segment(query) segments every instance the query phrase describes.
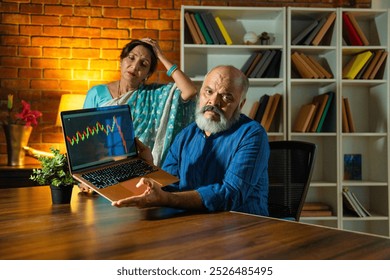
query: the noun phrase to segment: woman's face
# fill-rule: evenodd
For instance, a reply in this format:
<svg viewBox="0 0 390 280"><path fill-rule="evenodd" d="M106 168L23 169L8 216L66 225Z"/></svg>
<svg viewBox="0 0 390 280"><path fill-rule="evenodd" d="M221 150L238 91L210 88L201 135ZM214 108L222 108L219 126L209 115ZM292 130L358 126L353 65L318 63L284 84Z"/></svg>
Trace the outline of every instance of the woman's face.
<svg viewBox="0 0 390 280"><path fill-rule="evenodd" d="M131 50L127 57L123 58L121 62L121 71L122 79L129 81L133 85L137 86L144 82L144 80L148 77L150 69L151 63L151 55L148 49L141 45L138 45Z"/></svg>

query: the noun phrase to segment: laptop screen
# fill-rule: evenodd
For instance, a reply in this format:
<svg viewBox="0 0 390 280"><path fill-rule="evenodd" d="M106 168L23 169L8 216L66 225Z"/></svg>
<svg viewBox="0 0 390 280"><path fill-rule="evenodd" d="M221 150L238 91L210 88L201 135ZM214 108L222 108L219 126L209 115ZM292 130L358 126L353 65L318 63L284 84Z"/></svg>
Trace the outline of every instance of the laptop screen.
<svg viewBox="0 0 390 280"><path fill-rule="evenodd" d="M72 172L82 169L92 167L106 163L137 155L134 136L134 132L129 105L121 105L117 106L113 106L67 111L61 112L61 118L70 167Z"/></svg>

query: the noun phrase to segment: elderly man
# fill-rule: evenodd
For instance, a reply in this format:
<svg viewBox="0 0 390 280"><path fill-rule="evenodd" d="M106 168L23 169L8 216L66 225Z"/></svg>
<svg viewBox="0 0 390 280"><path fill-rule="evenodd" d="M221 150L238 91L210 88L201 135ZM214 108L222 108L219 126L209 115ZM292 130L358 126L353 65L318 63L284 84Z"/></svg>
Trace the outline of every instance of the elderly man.
<svg viewBox="0 0 390 280"><path fill-rule="evenodd" d="M269 148L267 134L261 125L257 122L240 113L245 101L249 83L244 74L238 69L232 66L222 65L214 68L206 76L199 94L196 115L196 121L181 131L173 142L162 168L181 179L177 184L162 188L155 182L144 178L139 182L139 186L146 185L147 189L142 195L113 202L112 205L117 207L132 206L143 208L159 206L183 209L214 211L237 211L268 216L268 176L267 172L269 153Z"/></svg>

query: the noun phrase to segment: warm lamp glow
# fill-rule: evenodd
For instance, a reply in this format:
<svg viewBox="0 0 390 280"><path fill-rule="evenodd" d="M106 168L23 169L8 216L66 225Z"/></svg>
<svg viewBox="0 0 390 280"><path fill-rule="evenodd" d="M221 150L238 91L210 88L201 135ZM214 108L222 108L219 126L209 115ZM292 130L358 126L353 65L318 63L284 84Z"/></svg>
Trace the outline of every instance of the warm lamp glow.
<svg viewBox="0 0 390 280"><path fill-rule="evenodd" d="M80 109L83 107L84 101L85 99L85 95L79 94L63 94L61 97L60 103L57 116L56 125L57 126L61 126L61 123L60 112L69 110Z"/></svg>

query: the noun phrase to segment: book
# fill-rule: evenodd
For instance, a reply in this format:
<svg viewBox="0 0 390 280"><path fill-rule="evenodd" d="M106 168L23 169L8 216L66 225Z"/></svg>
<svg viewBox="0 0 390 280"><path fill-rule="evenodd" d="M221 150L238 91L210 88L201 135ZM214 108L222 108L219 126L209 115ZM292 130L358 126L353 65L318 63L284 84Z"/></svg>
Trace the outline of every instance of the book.
<svg viewBox="0 0 390 280"><path fill-rule="evenodd" d="M261 67L265 62L270 54L271 54L271 50L268 49L263 52L259 62L257 64L251 73L249 77L250 78L256 78L259 71Z"/></svg>
<svg viewBox="0 0 390 280"><path fill-rule="evenodd" d="M344 180L362 180L362 155L360 154L344 154Z"/></svg>
<svg viewBox="0 0 390 280"><path fill-rule="evenodd" d="M343 78L350 79L355 79L355 78L358 73L363 67L367 62L369 59L373 54L371 51L367 50L367 51L362 52L355 55L354 54L352 64L348 65L347 66L343 71Z"/></svg>
<svg viewBox="0 0 390 280"><path fill-rule="evenodd" d="M312 45L317 46L321 43L322 40L325 35L330 29L334 22L336 17L336 12L332 12L326 17L326 21L317 33L315 37L313 39L311 43Z"/></svg>
<svg viewBox="0 0 390 280"><path fill-rule="evenodd" d="M194 25L200 39L202 43L203 44L207 44L207 43L203 35L197 22L195 18L195 15L192 13L190 13L190 17L193 23L193 25Z"/></svg>
<svg viewBox="0 0 390 280"><path fill-rule="evenodd" d="M219 27L221 31L223 36L225 39L227 45L232 45L232 40L225 27L223 24L222 19L221 21L220 17L216 16L215 18L216 22Z"/></svg>
<svg viewBox="0 0 390 280"><path fill-rule="evenodd" d="M185 12L184 18L189 30L194 44L202 44L202 42L191 19L189 12Z"/></svg>
<svg viewBox="0 0 390 280"><path fill-rule="evenodd" d="M342 132L347 133L349 132L349 128L347 115L345 107L345 98L343 98L342 103Z"/></svg>
<svg viewBox="0 0 390 280"><path fill-rule="evenodd" d="M205 27L206 27L207 31L210 36L212 40L213 44L217 45L220 44L220 43L216 34L213 28L212 27L211 23L209 20L209 18L206 12L199 12L200 16L203 22Z"/></svg>
<svg viewBox="0 0 390 280"><path fill-rule="evenodd" d="M316 108L315 104L309 103L310 104L306 104L302 105L299 111L295 120L293 128L293 132L306 132L308 126L311 119L312 118Z"/></svg>
<svg viewBox="0 0 390 280"><path fill-rule="evenodd" d="M313 57L309 55L306 56L309 58L309 59L325 77L326 78L330 79L333 78L333 74L327 70L321 65L319 61L318 61Z"/></svg>
<svg viewBox="0 0 390 280"><path fill-rule="evenodd" d="M314 20L314 21L310 23L307 27L300 32L299 32L297 36L292 39L291 45L297 45L301 44L303 40L318 24L318 20Z"/></svg>
<svg viewBox="0 0 390 280"><path fill-rule="evenodd" d="M321 202L305 202L302 208L302 211L316 211L325 210L329 210L331 209L329 205L325 203Z"/></svg>
<svg viewBox="0 0 390 280"><path fill-rule="evenodd" d="M342 13L343 27L343 37L347 43L348 45L361 46L363 45L363 43L360 38L356 30L351 22L349 17L347 16L345 12Z"/></svg>
<svg viewBox="0 0 390 280"><path fill-rule="evenodd" d="M259 69L256 74L256 78L262 78L265 72L271 63L276 53L276 50L271 50L270 54L267 57L264 61Z"/></svg>
<svg viewBox="0 0 390 280"><path fill-rule="evenodd" d="M313 78L315 77L312 71L300 56L297 51L291 54L291 56L292 62L299 74L302 78Z"/></svg>
<svg viewBox="0 0 390 280"><path fill-rule="evenodd" d="M369 42L367 38L362 30L355 17L352 12L345 12L345 13L349 19L351 23L356 31L363 45L368 46L369 44Z"/></svg>
<svg viewBox="0 0 390 280"><path fill-rule="evenodd" d="M380 50L374 51L374 55L372 56L372 60L370 61L369 62L368 66L362 76L362 79L369 79L370 75L372 72L375 66L379 60L381 56L381 54L385 51L382 49Z"/></svg>
<svg viewBox="0 0 390 280"><path fill-rule="evenodd" d="M268 94L264 94L264 95L260 97L258 109L257 111L254 119L260 123L261 123L262 118L267 105L269 99L269 95Z"/></svg>
<svg viewBox="0 0 390 280"><path fill-rule="evenodd" d="M269 113L264 126L265 130L268 132L270 128L275 116L280 103L281 98L281 94L277 93L276 92L273 96L272 106Z"/></svg>
<svg viewBox="0 0 390 280"><path fill-rule="evenodd" d="M353 192L346 187L344 187L343 190L343 200L344 204L346 207L346 209L350 211L356 215L360 217L367 217L371 216L370 212L366 209Z"/></svg>
<svg viewBox="0 0 390 280"><path fill-rule="evenodd" d="M332 216L332 211L330 210L302 210L301 213L301 217L321 217Z"/></svg>
<svg viewBox="0 0 390 280"><path fill-rule="evenodd" d="M309 34L306 38L304 42L302 43L305 45L310 45L312 41L322 27L325 23L327 19L326 17L322 17L319 21L317 25Z"/></svg>
<svg viewBox="0 0 390 280"><path fill-rule="evenodd" d="M254 54L253 52L245 62L243 66L242 66L240 70L245 74L247 73L249 68L254 61L258 53L254 52Z"/></svg>
<svg viewBox="0 0 390 280"><path fill-rule="evenodd" d="M309 130L311 132L316 132L319 123L326 106L329 96L328 94L324 93L319 95L318 95L313 98L313 103L317 105L317 108L315 114L313 118L313 121Z"/></svg>
<svg viewBox="0 0 390 280"><path fill-rule="evenodd" d="M200 29L201 33L205 39L206 40L206 44L213 44L213 41L209 34L205 25L202 19L200 14L198 13L194 13L194 15L196 22Z"/></svg>
<svg viewBox="0 0 390 280"><path fill-rule="evenodd" d="M379 60L372 71L369 77L369 79L375 79L379 70L384 64L385 61L387 57L388 53L389 52L385 51L381 54L381 56Z"/></svg>
<svg viewBox="0 0 390 280"><path fill-rule="evenodd" d="M217 37L219 44L226 45L226 41L222 34L221 30L219 28L218 24L217 24L215 19L213 15L210 12L206 13L206 14L208 18L209 23L210 23L213 30Z"/></svg>
<svg viewBox="0 0 390 280"><path fill-rule="evenodd" d="M312 62L306 55L302 53L298 53L298 54L304 62L306 66L306 68L310 70L313 75L313 78L317 79L319 78L323 78L323 75Z"/></svg>
<svg viewBox="0 0 390 280"><path fill-rule="evenodd" d="M306 55L302 53L299 54L306 63L312 70L316 75L315 74L315 78L319 78L321 79L326 78L325 74L317 67L317 64L316 64Z"/></svg>
<svg viewBox="0 0 390 280"><path fill-rule="evenodd" d="M343 101L344 99L345 109L347 120L349 131L350 132L355 132L355 127L354 123L350 106L349 101L349 100L346 96L345 98L344 96Z"/></svg>
<svg viewBox="0 0 390 280"><path fill-rule="evenodd" d="M249 67L249 69L244 73L247 77L251 77L250 76L252 73L256 66L259 62L262 56L262 54L263 53L260 52L256 53L256 56L253 61Z"/></svg>
<svg viewBox="0 0 390 280"><path fill-rule="evenodd" d="M324 123L332 105L332 102L334 98L335 93L331 91L326 93L329 96L325 107L323 111L323 113L320 120L316 130L316 132L321 132L323 128Z"/></svg>
<svg viewBox="0 0 390 280"><path fill-rule="evenodd" d="M354 199L353 201L353 199L348 189L349 188L344 187L342 192L343 198L343 205L345 206L344 209L345 209L351 213L359 217L363 217L365 216L363 211L358 207L358 205Z"/></svg>
<svg viewBox="0 0 390 280"><path fill-rule="evenodd" d="M249 113L248 112L248 117L252 119L255 119L256 113L259 107L259 103L260 105L259 101L255 101L253 104L251 109Z"/></svg>
<svg viewBox="0 0 390 280"><path fill-rule="evenodd" d="M376 54L375 50L373 53L365 64L358 73L355 78L356 79L362 79L363 76L366 72L370 65L371 65L374 58Z"/></svg>
<svg viewBox="0 0 390 280"><path fill-rule="evenodd" d="M279 77L280 69L281 62L282 52L281 50L276 50L276 53L270 64L263 75L264 78L277 78Z"/></svg>
<svg viewBox="0 0 390 280"><path fill-rule="evenodd" d="M265 128L264 126L265 126L266 121L269 116L269 115L272 105L274 99L274 95L270 95L268 99L267 104L262 117L261 120L260 124Z"/></svg>

